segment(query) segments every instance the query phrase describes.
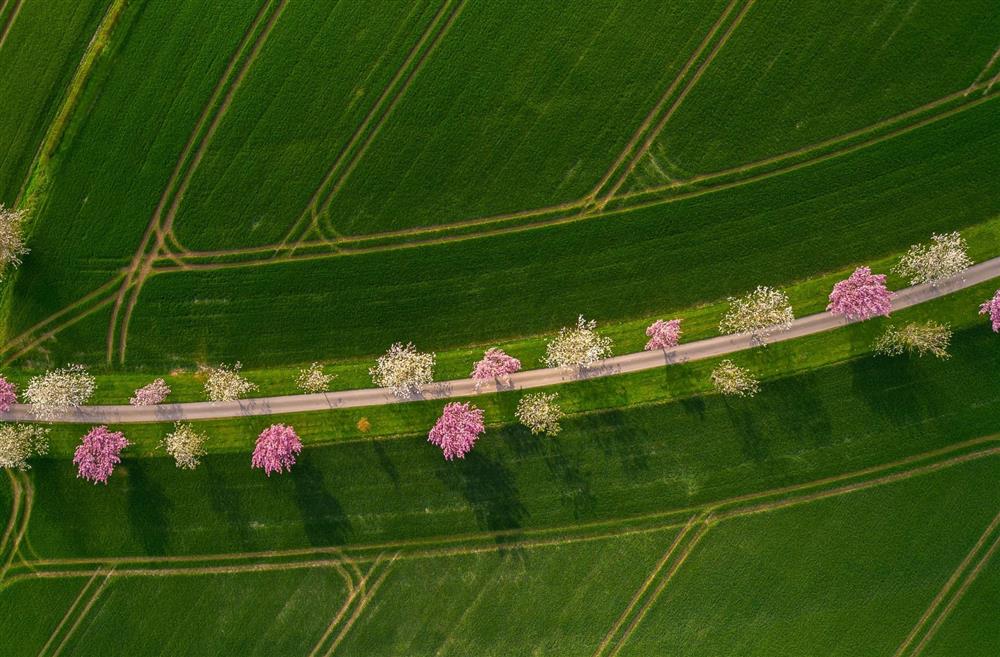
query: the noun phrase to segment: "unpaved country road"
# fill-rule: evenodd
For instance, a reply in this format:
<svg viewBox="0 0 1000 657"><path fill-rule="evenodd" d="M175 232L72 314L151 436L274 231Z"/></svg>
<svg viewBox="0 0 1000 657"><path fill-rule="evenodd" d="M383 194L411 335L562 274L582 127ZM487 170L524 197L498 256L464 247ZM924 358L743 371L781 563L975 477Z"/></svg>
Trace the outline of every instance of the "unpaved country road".
<svg viewBox="0 0 1000 657"><path fill-rule="evenodd" d="M112 424L197 420L292 413L395 404L421 400L466 397L493 393L499 390L522 390L581 380L648 370L672 364L705 359L749 349L754 346L746 335L716 337L680 345L674 350L629 353L600 361L583 374L552 368L528 370L511 375L509 386L485 385L477 393L473 379L463 379L434 383L424 387L420 396L401 400L383 389L363 389L314 394L277 396L218 403L200 402L165 404L154 406L105 405L85 406L60 416L56 421L65 423ZM962 276L944 282L937 286L919 285L897 291L892 308L898 310L922 303L1000 276L1000 256L970 267ZM770 337L770 343L794 339L835 329L848 323L842 318L825 312L796 319L789 330ZM8 413L0 415L0 420L31 421L34 417L29 405L17 404Z"/></svg>

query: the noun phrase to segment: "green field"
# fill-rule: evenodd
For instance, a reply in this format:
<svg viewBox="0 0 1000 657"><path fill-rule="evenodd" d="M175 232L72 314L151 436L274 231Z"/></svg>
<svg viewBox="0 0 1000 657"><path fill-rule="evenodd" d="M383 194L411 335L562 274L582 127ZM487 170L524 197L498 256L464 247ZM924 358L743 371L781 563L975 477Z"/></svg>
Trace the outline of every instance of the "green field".
<svg viewBox="0 0 1000 657"><path fill-rule="evenodd" d="M861 264L887 274L909 246L937 232L961 230L976 263L1000 256L1000 19L993 2L714 0L668 3L602 0L570 6L461 0L307 3L291 0L0 0L0 202L26 210L29 255L0 281L1 375L24 389L32 375L69 362L85 363L99 379L93 403L121 404L153 376L165 376L177 402L203 399L201 364L241 361L261 397L294 393L297 369L316 360L336 374L335 391L369 387L372 360L396 340L438 352L437 381L466 377L484 349L495 344L538 369L548 337L581 314L597 320L619 354L641 350L651 320L682 317L685 343L715 336L729 297L765 284L786 288L798 317L824 310L831 286ZM1000 639L1000 488L1000 339L976 310L1000 285L996 278L878 319L731 355L761 378L761 393L749 399L713 395L709 375L721 358L551 386L566 413L559 437L532 436L514 417L520 391L477 395L488 431L464 459L446 462L426 438L443 400L200 422L209 452L194 471L179 470L159 445L168 423L120 425L131 443L106 487L79 480L71 459L86 425L53 424L49 453L0 478L0 656L138 655L587 655L992 656ZM874 357L871 344L888 323L946 321L954 330L950 359ZM291 473L268 477L249 467L254 438L275 421L294 425L305 445Z"/></svg>

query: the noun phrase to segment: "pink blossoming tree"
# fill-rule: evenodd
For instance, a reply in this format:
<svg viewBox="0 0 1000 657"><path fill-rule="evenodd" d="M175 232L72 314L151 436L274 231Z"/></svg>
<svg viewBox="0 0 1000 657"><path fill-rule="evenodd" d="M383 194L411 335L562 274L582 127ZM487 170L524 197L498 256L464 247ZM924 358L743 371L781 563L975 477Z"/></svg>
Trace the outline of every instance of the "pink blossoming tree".
<svg viewBox="0 0 1000 657"><path fill-rule="evenodd" d="M4 377L0 376L0 413L5 413L9 411L13 405L17 403L17 393L16 386L12 383L6 380Z"/></svg>
<svg viewBox="0 0 1000 657"><path fill-rule="evenodd" d="M130 400L130 404L134 406L138 406L157 405L163 402L171 392L171 388L168 386L163 378L157 378L152 382L136 390Z"/></svg>
<svg viewBox="0 0 1000 657"><path fill-rule="evenodd" d="M484 354L483 358L475 364L471 376L476 382L476 390L485 382L497 379L508 381L511 374L518 372L521 368L520 360L509 355L499 348L490 348Z"/></svg>
<svg viewBox="0 0 1000 657"><path fill-rule="evenodd" d="M454 402L445 405L441 416L428 434L428 441L442 449L445 460L451 460L455 458L463 458L472 448L475 442L485 430L483 418L485 411L467 403Z"/></svg>
<svg viewBox="0 0 1000 657"><path fill-rule="evenodd" d="M257 440L251 461L252 468L260 468L264 470L268 477L275 472L290 471L296 460L295 455L301 452L302 444L300 439L292 427L282 424L275 424L262 431Z"/></svg>
<svg viewBox="0 0 1000 657"><path fill-rule="evenodd" d="M78 477L91 481L95 484L99 482L106 484L109 477L117 464L121 462L120 453L129 443L121 432L111 432L106 425L93 428L84 436L80 445L76 448L73 461L78 468Z"/></svg>
<svg viewBox="0 0 1000 657"><path fill-rule="evenodd" d="M993 332L1000 332L1000 289L998 289L993 297L981 305L979 314L984 315L989 315L991 322Z"/></svg>
<svg viewBox="0 0 1000 657"><path fill-rule="evenodd" d="M663 349L672 349L677 347L682 332L680 327L681 319L674 319L668 321L658 320L651 325L646 329L646 334L650 339L645 346L644 349L648 351Z"/></svg>
<svg viewBox="0 0 1000 657"><path fill-rule="evenodd" d="M826 309L834 314L843 316L853 321L862 321L878 316L890 316L893 293L887 289L885 282L886 276L882 274L872 274L870 267L858 267L848 278L835 284L829 296L830 302Z"/></svg>

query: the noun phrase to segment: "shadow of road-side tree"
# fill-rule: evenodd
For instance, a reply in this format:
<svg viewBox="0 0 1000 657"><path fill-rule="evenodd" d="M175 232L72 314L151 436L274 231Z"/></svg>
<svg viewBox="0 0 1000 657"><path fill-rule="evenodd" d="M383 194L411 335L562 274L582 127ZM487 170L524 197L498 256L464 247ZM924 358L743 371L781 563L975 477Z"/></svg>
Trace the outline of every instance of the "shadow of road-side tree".
<svg viewBox="0 0 1000 657"><path fill-rule="evenodd" d="M577 429L581 432L594 437L602 450L608 455L617 458L626 474L635 474L648 470L648 457L644 440L641 434L644 423L629 422L621 409L611 409L578 418ZM645 412L640 408L633 418L633 420Z"/></svg>
<svg viewBox="0 0 1000 657"><path fill-rule="evenodd" d="M724 406L734 431L741 441L743 454L748 459L758 463L766 462L771 454L766 440L757 426L754 415L760 412L759 407L752 406L753 399L732 398L721 397L720 401Z"/></svg>
<svg viewBox="0 0 1000 657"><path fill-rule="evenodd" d="M127 511L131 527L137 536L147 555L166 555L169 536L169 511L172 505L159 482L149 476L146 465L142 459L130 459L124 463L128 477L127 500Z"/></svg>
<svg viewBox="0 0 1000 657"><path fill-rule="evenodd" d="M517 540L519 533L510 531L521 528L523 519L527 516L527 511L521 502L512 472L498 457L493 457L474 451L462 459L443 463L437 474L446 486L459 492L468 503L481 529L491 532L505 532L494 537L498 547L504 549L505 544Z"/></svg>
<svg viewBox="0 0 1000 657"><path fill-rule="evenodd" d="M327 489L324 473L317 468L311 457L310 449L302 452L292 472L295 501L301 512L304 530L311 545L317 547L344 544L347 540L351 531L350 523L342 506L334 495Z"/></svg>
<svg viewBox="0 0 1000 657"><path fill-rule="evenodd" d="M572 459L565 454L564 449L558 438L552 439L547 439L548 443L545 458L546 464L549 470L561 483L561 496L564 502L570 506L576 520L593 517L596 505L596 498L592 492L588 475L580 468L578 459Z"/></svg>
<svg viewBox="0 0 1000 657"><path fill-rule="evenodd" d="M761 400L778 431L797 443L822 447L829 446L833 441L833 433L832 424L828 409L823 397L821 377L826 374L810 371L798 374L793 377L764 382Z"/></svg>
<svg viewBox="0 0 1000 657"><path fill-rule="evenodd" d="M392 482L395 487L398 488L400 479L398 468L389 455L382 442L377 439L372 439L371 445L379 466L386 474Z"/></svg>
<svg viewBox="0 0 1000 657"><path fill-rule="evenodd" d="M239 491L227 483L227 471L224 466L217 463L215 458L209 456L204 459L201 467L206 471L209 497L209 505L213 512L222 516L225 520L225 529L230 535L234 535L236 542L234 547L239 550L249 550L257 547L249 529L249 522L241 504Z"/></svg>

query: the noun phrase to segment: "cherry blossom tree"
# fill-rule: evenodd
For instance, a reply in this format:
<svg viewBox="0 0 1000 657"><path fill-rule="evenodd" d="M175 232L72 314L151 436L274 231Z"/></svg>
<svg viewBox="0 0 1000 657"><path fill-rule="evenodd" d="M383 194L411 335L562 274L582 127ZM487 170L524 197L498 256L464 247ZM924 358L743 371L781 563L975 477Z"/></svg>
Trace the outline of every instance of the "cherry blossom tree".
<svg viewBox="0 0 1000 657"><path fill-rule="evenodd" d="M167 434L160 443L167 453L175 459L176 467L184 469L195 469L200 463L200 458L207 453L204 446L208 438L206 434L196 431L191 423L176 422L173 431Z"/></svg>
<svg viewBox="0 0 1000 657"><path fill-rule="evenodd" d="M470 451L477 440L485 430L483 418L484 411L468 403L453 402L445 405L442 414L428 434L428 441L442 449L445 460L451 460L455 458L463 458Z"/></svg>
<svg viewBox="0 0 1000 657"><path fill-rule="evenodd" d="M0 413L7 413L17 401L17 390L15 385L0 375Z"/></svg>
<svg viewBox="0 0 1000 657"><path fill-rule="evenodd" d="M436 358L436 354L418 352L413 344L394 343L384 355L378 358L376 366L368 370L375 386L390 390L397 397L404 398L418 394L421 386L432 382Z"/></svg>
<svg viewBox="0 0 1000 657"><path fill-rule="evenodd" d="M27 459L35 455L45 455L48 451L48 429L35 424L2 424L0 428L0 468L9 469L26 470L31 469Z"/></svg>
<svg viewBox="0 0 1000 657"><path fill-rule="evenodd" d="M979 315L988 315L991 321L992 329L995 332L1000 332L1000 290L999 288L991 299L980 305Z"/></svg>
<svg viewBox="0 0 1000 657"><path fill-rule="evenodd" d="M875 353L888 356L897 356L906 353L915 353L919 356L930 354L941 359L946 359L950 357L948 350L952 334L950 326L932 321L927 321L922 323L910 323L901 328L890 325L883 334L875 342L873 346Z"/></svg>
<svg viewBox="0 0 1000 657"><path fill-rule="evenodd" d="M835 284L829 296L830 302L826 309L836 315L843 316L852 321L862 321L878 316L889 316L891 309L891 300L894 295L885 284L886 275L882 274L874 275L868 266L858 268L846 279Z"/></svg>
<svg viewBox="0 0 1000 657"><path fill-rule="evenodd" d="M84 436L80 445L76 448L73 461L78 468L78 477L91 481L96 485L98 482L106 484L109 477L117 464L121 462L120 454L123 449L130 444L121 432L111 432L107 426L98 426L93 428Z"/></svg>
<svg viewBox="0 0 1000 657"><path fill-rule="evenodd" d="M668 321L658 320L649 326L646 330L646 336L650 338L643 349L648 351L657 350L669 350L677 347L682 331L680 325L682 320L678 319L674 319Z"/></svg>
<svg viewBox="0 0 1000 657"><path fill-rule="evenodd" d="M150 383L136 390L130 400L131 406L138 406L157 405L163 402L171 392L171 388L168 386L163 378L158 378Z"/></svg>
<svg viewBox="0 0 1000 657"><path fill-rule="evenodd" d="M290 471L296 460L296 454L301 452L302 444L300 439L292 427L282 424L274 424L262 431L258 437L251 461L252 468L260 468L264 470L268 477L274 472Z"/></svg>
<svg viewBox="0 0 1000 657"><path fill-rule="evenodd" d="M533 393L523 396L518 404L515 415L522 424L531 430L532 435L542 433L550 436L555 436L560 432L561 428L559 421L564 417L564 413L555 401L558 397L558 393Z"/></svg>
<svg viewBox="0 0 1000 657"><path fill-rule="evenodd" d="M238 400L251 392L258 391L258 386L249 381L239 373L242 367L241 362L236 362L232 367L222 363L217 368L201 368L206 376L204 384L204 390L207 397L211 402L221 402Z"/></svg>
<svg viewBox="0 0 1000 657"><path fill-rule="evenodd" d="M933 234L929 244L917 244L912 246L891 271L908 279L911 285L927 283L935 286L946 279L959 274L973 264L967 253L967 244L958 231L944 234Z"/></svg>
<svg viewBox="0 0 1000 657"><path fill-rule="evenodd" d="M764 345L772 333L789 329L794 319L794 314L786 292L766 286L758 286L754 291L740 298L729 297L730 308L721 320L719 327L720 332L726 334L747 333L755 344Z"/></svg>
<svg viewBox="0 0 1000 657"><path fill-rule="evenodd" d="M34 377L30 380L24 394L26 401L32 405L32 410L37 418L44 421L51 421L88 402L96 387L96 381L82 365L74 364L66 367L49 371L42 375Z"/></svg>
<svg viewBox="0 0 1000 657"><path fill-rule="evenodd" d="M501 380L508 383L510 375L517 372L522 368L520 360L509 355L499 348L490 348L484 354L483 358L475 364L470 376L476 381L477 391L483 383L492 380Z"/></svg>
<svg viewBox="0 0 1000 657"><path fill-rule="evenodd" d="M25 217L24 211L9 209L0 204L0 278L9 267L18 267L21 263L21 256L30 252L25 245L23 234L23 224Z"/></svg>
<svg viewBox="0 0 1000 657"><path fill-rule="evenodd" d="M587 368L599 360L609 357L612 352L612 338L602 336L596 332L596 321L585 319L581 314L578 318L576 327L564 327L559 331L558 335L548 342L544 362L549 368Z"/></svg>
<svg viewBox="0 0 1000 657"><path fill-rule="evenodd" d="M328 374L324 372L323 367L320 363L314 362L308 367L300 370L296 382L296 386L305 393L314 394L328 391L331 381L337 376L333 374Z"/></svg>
<svg viewBox="0 0 1000 657"><path fill-rule="evenodd" d="M711 380L717 393L728 396L754 397L759 391L759 381L748 369L737 366L732 360L726 359L719 363L717 367L711 372Z"/></svg>

